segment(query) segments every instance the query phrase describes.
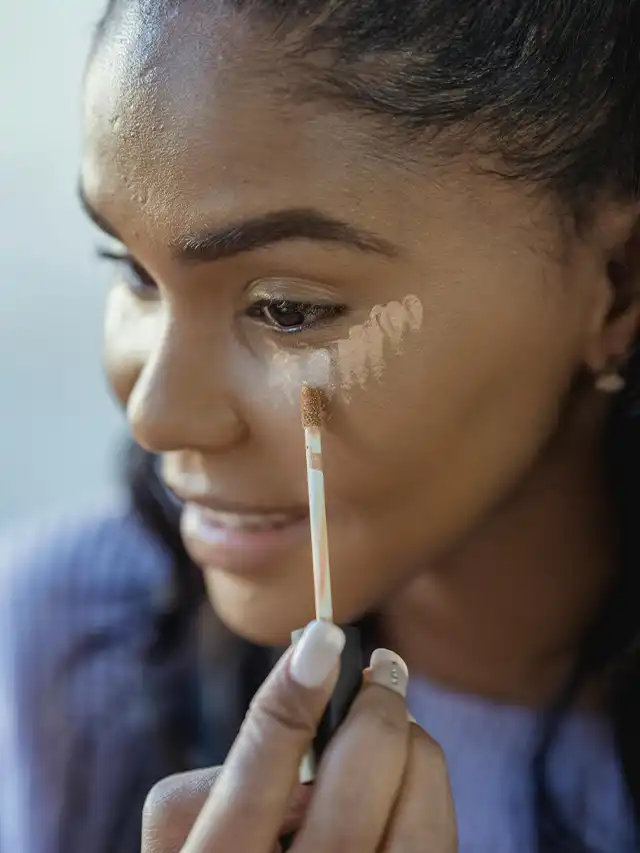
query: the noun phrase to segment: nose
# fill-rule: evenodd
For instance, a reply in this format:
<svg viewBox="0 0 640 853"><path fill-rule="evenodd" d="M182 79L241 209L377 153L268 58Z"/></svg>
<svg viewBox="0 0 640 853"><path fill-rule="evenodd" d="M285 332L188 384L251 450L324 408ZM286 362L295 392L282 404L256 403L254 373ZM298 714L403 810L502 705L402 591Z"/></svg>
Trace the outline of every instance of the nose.
<svg viewBox="0 0 640 853"><path fill-rule="evenodd" d="M165 453L176 450L187 449L210 453L221 453L233 448L243 441L248 431L246 423L239 413L237 403L225 379L225 368L228 358L220 344L215 342L209 331L199 334L195 328L182 329L175 322L166 328L163 338L149 355L135 383L127 403L127 415L134 439L142 446L153 453Z"/></svg>

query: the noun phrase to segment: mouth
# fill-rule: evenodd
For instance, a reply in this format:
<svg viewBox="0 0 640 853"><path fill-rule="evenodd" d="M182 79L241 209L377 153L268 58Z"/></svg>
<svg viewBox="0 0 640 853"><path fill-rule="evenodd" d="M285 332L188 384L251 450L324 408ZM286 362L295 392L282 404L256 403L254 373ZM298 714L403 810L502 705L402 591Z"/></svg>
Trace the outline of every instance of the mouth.
<svg viewBox="0 0 640 853"><path fill-rule="evenodd" d="M284 552L309 540L308 507L285 510L230 507L199 499L189 499L184 502L181 520L181 533L186 549L193 560L204 569L218 570L243 575L262 573L277 565L277 559Z"/></svg>

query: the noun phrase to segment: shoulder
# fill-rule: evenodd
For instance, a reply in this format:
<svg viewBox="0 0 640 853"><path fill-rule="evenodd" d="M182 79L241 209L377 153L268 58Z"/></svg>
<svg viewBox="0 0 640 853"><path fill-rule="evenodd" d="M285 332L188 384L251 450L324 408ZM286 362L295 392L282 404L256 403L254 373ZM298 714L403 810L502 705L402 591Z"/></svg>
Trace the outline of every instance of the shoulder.
<svg viewBox="0 0 640 853"><path fill-rule="evenodd" d="M67 596L81 596L86 605L97 597L103 601L124 596L144 598L152 594L158 584L163 584L170 572L170 557L159 542L144 528L127 504L109 506L92 512L80 511L74 516L46 519L30 523L0 535L0 607L5 609L8 604L26 603L54 597L59 601Z"/></svg>
<svg viewBox="0 0 640 853"><path fill-rule="evenodd" d="M155 738L157 720L172 672L148 671L149 650L157 632L158 603L172 575L172 559L125 505L29 524L0 536L0 711L0 844L8 837L19 850L65 851L106 850L105 829L113 820L114 832L125 818L131 828L131 850L138 842L136 826L143 797L160 773ZM157 682L159 701L152 705L146 692Z"/></svg>
<svg viewBox="0 0 640 853"><path fill-rule="evenodd" d="M137 519L127 506L112 506L93 513L79 513L73 518L52 519L30 524L0 537L0 661L13 660L15 666L41 656L43 665L95 641L97 637L115 637L119 643L131 642L142 643L152 630L159 603L164 600L171 583L172 565L170 556Z"/></svg>
<svg viewBox="0 0 640 853"><path fill-rule="evenodd" d="M170 584L172 565L170 557L125 506L112 506L99 511L30 524L0 537L0 706L5 692L23 709L42 704L48 716L53 695L63 704L78 704L84 718L91 703L101 704L104 691L119 692L139 674L140 662L155 635L159 606ZM82 699L75 703L75 683ZM90 691L85 688L88 681L93 685Z"/></svg>

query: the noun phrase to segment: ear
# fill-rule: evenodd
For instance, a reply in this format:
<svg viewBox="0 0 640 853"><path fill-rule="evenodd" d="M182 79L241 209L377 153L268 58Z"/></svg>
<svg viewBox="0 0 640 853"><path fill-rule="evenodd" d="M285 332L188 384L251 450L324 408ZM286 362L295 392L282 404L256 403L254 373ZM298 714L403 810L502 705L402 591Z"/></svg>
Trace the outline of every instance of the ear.
<svg viewBox="0 0 640 853"><path fill-rule="evenodd" d="M613 364L625 362L635 341L640 333L640 203L623 209L619 206L610 209L600 215L593 231L598 247L598 252L603 261L603 275L605 282L602 299L596 310L585 360L587 367L595 374L601 373Z"/></svg>

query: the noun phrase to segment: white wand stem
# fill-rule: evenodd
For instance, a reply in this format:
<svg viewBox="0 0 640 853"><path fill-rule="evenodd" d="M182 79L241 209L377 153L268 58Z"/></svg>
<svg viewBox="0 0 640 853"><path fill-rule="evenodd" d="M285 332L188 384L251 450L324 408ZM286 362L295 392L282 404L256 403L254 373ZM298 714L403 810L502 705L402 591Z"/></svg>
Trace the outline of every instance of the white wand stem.
<svg viewBox="0 0 640 853"><path fill-rule="evenodd" d="M320 427L312 426L305 428L306 455L313 565L316 618L333 622L333 614L327 528L321 434Z"/></svg>

